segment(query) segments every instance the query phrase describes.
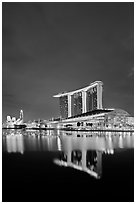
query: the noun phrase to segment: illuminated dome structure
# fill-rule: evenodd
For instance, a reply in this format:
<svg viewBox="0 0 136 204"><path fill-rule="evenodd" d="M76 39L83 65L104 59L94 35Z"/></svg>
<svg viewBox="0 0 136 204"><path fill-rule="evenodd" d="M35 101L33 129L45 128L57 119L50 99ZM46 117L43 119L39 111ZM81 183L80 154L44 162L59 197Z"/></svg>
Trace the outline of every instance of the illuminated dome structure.
<svg viewBox="0 0 136 204"><path fill-rule="evenodd" d="M116 109L112 111L107 114L110 115L114 117L117 116L130 116L130 114L124 110L122 109Z"/></svg>

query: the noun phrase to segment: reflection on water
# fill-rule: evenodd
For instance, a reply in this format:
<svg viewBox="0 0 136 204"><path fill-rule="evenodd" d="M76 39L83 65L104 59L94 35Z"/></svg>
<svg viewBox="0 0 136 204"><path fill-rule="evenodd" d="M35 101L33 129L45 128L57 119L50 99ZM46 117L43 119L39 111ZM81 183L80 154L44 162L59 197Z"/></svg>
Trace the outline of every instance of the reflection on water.
<svg viewBox="0 0 136 204"><path fill-rule="evenodd" d="M121 132L117 133L111 132L96 132L92 133L78 132L55 131L51 130L43 131L34 131L12 130L3 130L3 151L10 153L19 153L23 154L24 152L31 151L55 151L59 152L59 156L55 157L53 162L60 166L67 167L71 167L78 170L85 172L92 176L96 178L100 178L102 174L102 154L114 154L115 149L125 149L134 147L134 133L126 132Z"/></svg>
<svg viewBox="0 0 136 204"><path fill-rule="evenodd" d="M21 132L9 131L5 132L4 130L3 135L3 136L7 136L5 137L3 137L3 151L7 151L9 153L16 152L20 152L22 155L24 151L24 145L23 134Z"/></svg>
<svg viewBox="0 0 136 204"><path fill-rule="evenodd" d="M66 153L62 153L60 158L58 159L54 159L54 163L60 166L69 167L71 167L78 170L83 171L87 173L96 178L100 178L102 173L102 152L100 151L87 151L73 150L75 151L70 151Z"/></svg>

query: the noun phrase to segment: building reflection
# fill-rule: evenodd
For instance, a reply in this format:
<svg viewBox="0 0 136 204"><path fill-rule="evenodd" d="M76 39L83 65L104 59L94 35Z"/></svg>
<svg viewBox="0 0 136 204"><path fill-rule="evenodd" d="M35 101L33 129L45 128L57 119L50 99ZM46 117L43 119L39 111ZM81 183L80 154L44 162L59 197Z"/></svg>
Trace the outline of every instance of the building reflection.
<svg viewBox="0 0 136 204"><path fill-rule="evenodd" d="M116 149L125 148L132 148L134 147L133 138L134 135L132 133L122 134L121 133L117 135L117 134L110 133L112 132L107 133L105 137L101 137L103 136L96 133L95 134L95 135L76 132L74 133L66 132L62 134L61 133L60 137L62 149L62 153L61 153L59 158L54 159L54 163L60 166L66 167L70 167L87 173L92 176L98 179L101 178L102 174L102 155L105 154L114 154L114 150ZM70 136L72 133L72 137Z"/></svg>
<svg viewBox="0 0 136 204"><path fill-rule="evenodd" d="M90 150L86 151L74 150L71 153L70 151L66 153L62 152L60 156L60 158L54 159L54 163L60 166L71 167L78 170L85 172L94 177L98 179L99 178L101 177L102 173L102 152L100 151L92 151Z"/></svg>
<svg viewBox="0 0 136 204"><path fill-rule="evenodd" d="M26 152L39 151L45 151L58 152L60 153L55 155L54 163L60 166L70 167L87 173L92 176L96 178L101 178L102 174L102 160L103 154L114 154L115 150L125 148L125 149L134 147L134 134L129 132L123 132L118 133L112 132L101 132L103 133L97 132L73 132L59 131L59 132L51 130L47 131L34 131L12 130L3 131L3 151L10 153L20 153L22 154Z"/></svg>
<svg viewBox="0 0 136 204"><path fill-rule="evenodd" d="M101 137L102 138L92 137L84 137L84 134L83 137L76 137L62 136L60 137L62 146L62 152L60 155L60 157L54 160L54 163L60 166L71 167L78 170L85 172L92 176L96 178L100 178L102 174L102 154L105 150L106 151L109 153L113 153L113 148L111 144L105 142L105 138Z"/></svg>
<svg viewBox="0 0 136 204"><path fill-rule="evenodd" d="M59 140L57 136L53 135L56 134L52 131L47 132L43 131L31 131L13 130L3 131L3 136L2 140L3 144L3 151L5 151L9 153L14 153L19 152L23 154L24 152L37 151L60 151L61 149L61 145Z"/></svg>
<svg viewBox="0 0 136 204"><path fill-rule="evenodd" d="M5 151L5 148L7 152L10 153L19 153L23 154L24 152L24 139L22 133L20 131L16 131L10 130L5 132L4 133L5 138L4 136L3 140L3 147Z"/></svg>

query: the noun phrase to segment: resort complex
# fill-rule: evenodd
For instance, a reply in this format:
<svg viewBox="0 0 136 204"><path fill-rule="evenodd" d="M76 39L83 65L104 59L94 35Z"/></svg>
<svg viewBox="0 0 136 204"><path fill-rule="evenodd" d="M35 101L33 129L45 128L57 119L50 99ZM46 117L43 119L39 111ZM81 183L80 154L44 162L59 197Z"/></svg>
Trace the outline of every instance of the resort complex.
<svg viewBox="0 0 136 204"><path fill-rule="evenodd" d="M54 96L59 98L60 106L60 116L59 121L57 120L52 121L48 123L48 127L53 128L67 129L82 130L133 130L134 126L134 117L131 117L129 113L128 114L125 110L119 109L108 109L103 107L103 82L101 81L95 81L95 82L86 87L73 91L60 93Z"/></svg>
<svg viewBox="0 0 136 204"><path fill-rule="evenodd" d="M76 130L109 130L134 131L134 117L130 116L131 115L124 110L120 109L109 109L103 107L103 81L95 81L87 86L73 91L60 93L52 97L59 98L60 113L60 117L55 119L35 121L32 122L24 123L23 118L23 110L20 111L20 118L17 120L13 117L7 116L7 119L5 127L9 128L16 127L20 127L22 124L22 127L26 126L26 128L38 128L53 129Z"/></svg>

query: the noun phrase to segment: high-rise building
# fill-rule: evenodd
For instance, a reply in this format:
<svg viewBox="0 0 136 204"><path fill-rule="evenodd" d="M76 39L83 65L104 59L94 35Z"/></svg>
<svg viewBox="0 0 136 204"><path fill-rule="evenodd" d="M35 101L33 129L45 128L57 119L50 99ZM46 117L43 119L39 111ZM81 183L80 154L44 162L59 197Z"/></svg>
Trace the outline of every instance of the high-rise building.
<svg viewBox="0 0 136 204"><path fill-rule="evenodd" d="M78 92L78 93L73 94L74 106L73 117L74 115L78 115L82 114L82 92Z"/></svg>
<svg viewBox="0 0 136 204"><path fill-rule="evenodd" d="M68 92L64 92L60 94L55 95L54 97L59 97L60 101L60 113L62 118L65 118L73 116L80 115L83 113L89 112L98 109L102 109L102 99L103 83L100 81L95 81L95 82L84 88L79 89L74 91Z"/></svg>
<svg viewBox="0 0 136 204"><path fill-rule="evenodd" d="M68 96L66 95L64 96L63 96L59 98L60 106L60 114L62 118L67 118L68 116Z"/></svg>
<svg viewBox="0 0 136 204"><path fill-rule="evenodd" d="M23 110L20 110L20 120L24 121L23 120Z"/></svg>
<svg viewBox="0 0 136 204"><path fill-rule="evenodd" d="M87 90L86 103L87 112L97 109L98 109L97 105L98 107L97 94L97 87L93 87L95 88L89 88L91 89Z"/></svg>

